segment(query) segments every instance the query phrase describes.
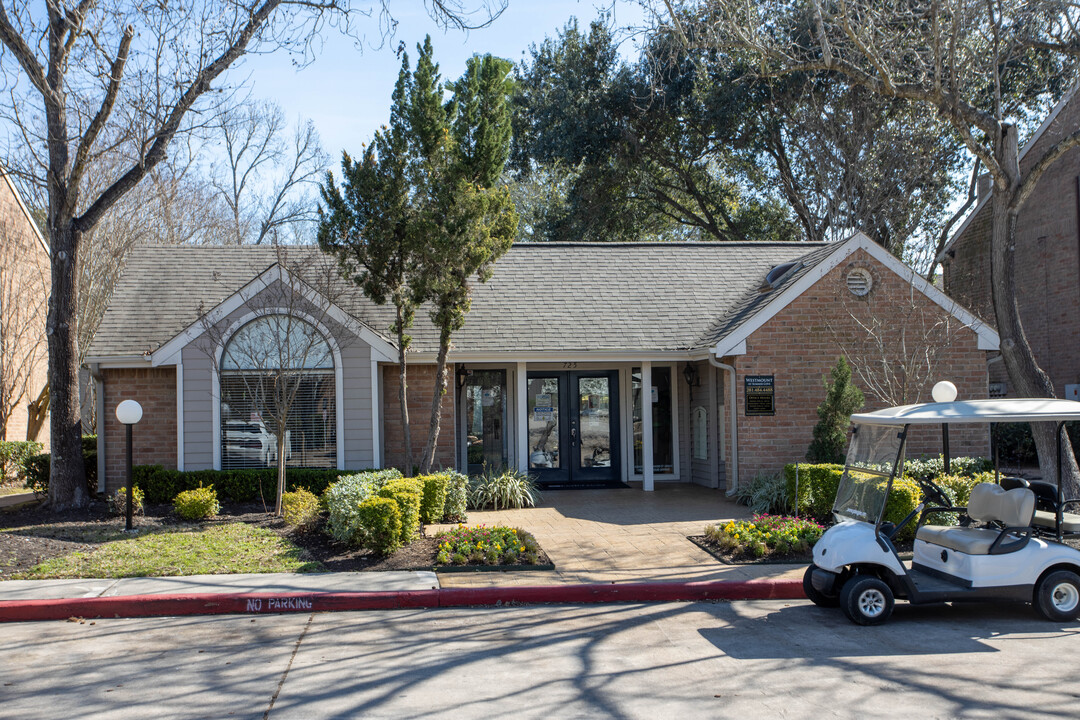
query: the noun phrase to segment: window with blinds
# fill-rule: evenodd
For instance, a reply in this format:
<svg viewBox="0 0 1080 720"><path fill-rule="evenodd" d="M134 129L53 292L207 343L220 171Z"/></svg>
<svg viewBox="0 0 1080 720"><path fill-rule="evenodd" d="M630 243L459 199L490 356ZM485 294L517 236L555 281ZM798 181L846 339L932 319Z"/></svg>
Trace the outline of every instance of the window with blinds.
<svg viewBox="0 0 1080 720"><path fill-rule="evenodd" d="M221 469L275 467L278 461L277 429L279 420L284 419L285 441L283 451L287 467L337 467L336 391L332 357L328 345L315 328L302 321L284 316L269 316L254 321L235 334L223 353L223 368L219 378L221 431Z"/></svg>

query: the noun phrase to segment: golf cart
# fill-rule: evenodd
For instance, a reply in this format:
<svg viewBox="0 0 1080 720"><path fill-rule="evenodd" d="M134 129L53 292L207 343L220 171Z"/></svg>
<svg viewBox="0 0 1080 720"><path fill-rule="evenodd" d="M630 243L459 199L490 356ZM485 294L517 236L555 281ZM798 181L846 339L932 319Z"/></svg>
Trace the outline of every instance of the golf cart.
<svg viewBox="0 0 1080 720"><path fill-rule="evenodd" d="M840 607L851 621L867 626L888 620L897 597L914 604L972 601L1030 602L1045 618L1062 623L1080 618L1080 551L1062 542L1066 536L1080 537L1080 515L1064 512L1064 508L1078 499L1065 500L1056 486L1056 497L1040 499L1021 479L1009 484L982 483L973 488L967 508L952 507L948 495L931 481L919 481L923 501L899 525L883 522L886 503L895 477L903 474L905 447L910 428L917 425L941 425L947 469L949 424L990 424L1002 422L1053 422L1058 424L1058 465L1060 478L1062 429L1065 421L1080 420L1080 402L1051 399L994 399L956 402L953 384L938 383L934 396L948 401L896 407L852 416L852 437L833 509L837 524L824 533L813 549L814 562L804 574L803 585L807 597L820 607ZM892 541L904 527L916 522L913 560L908 564L901 560ZM944 512L958 513L961 525L940 526L924 524L928 516Z"/></svg>

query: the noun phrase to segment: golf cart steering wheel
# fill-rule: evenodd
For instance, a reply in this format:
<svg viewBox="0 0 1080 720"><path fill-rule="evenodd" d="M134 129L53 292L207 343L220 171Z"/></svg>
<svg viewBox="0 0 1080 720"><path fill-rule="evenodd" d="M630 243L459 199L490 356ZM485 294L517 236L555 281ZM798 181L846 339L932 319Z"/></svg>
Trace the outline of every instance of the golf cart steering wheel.
<svg viewBox="0 0 1080 720"><path fill-rule="evenodd" d="M932 504L941 507L950 507L952 502L942 489L930 480L920 480L919 483L923 491L924 497Z"/></svg>

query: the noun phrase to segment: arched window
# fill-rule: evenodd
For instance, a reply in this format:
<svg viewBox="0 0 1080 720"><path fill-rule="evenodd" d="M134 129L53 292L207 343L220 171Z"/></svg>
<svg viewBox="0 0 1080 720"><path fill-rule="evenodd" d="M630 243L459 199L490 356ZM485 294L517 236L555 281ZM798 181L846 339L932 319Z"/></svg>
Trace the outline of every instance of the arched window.
<svg viewBox="0 0 1080 720"><path fill-rule="evenodd" d="M227 342L220 363L221 468L228 469L276 466L279 453L279 428L284 430L281 447L288 467L337 467L336 391L333 354L327 341L314 325L292 315L276 314L259 317L241 327Z"/></svg>

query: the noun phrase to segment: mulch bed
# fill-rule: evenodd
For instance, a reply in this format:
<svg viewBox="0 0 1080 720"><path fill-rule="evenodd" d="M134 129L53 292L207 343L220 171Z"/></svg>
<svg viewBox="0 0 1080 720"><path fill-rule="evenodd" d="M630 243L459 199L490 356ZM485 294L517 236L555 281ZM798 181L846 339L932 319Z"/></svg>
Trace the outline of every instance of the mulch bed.
<svg viewBox="0 0 1080 720"><path fill-rule="evenodd" d="M0 532L0 580L25 571L46 560L76 552L94 550L96 543L84 542L87 528L98 526L103 530L123 527L124 519L108 513L106 502L94 500L87 509L55 513L39 505L0 512L0 529L14 531ZM329 572L358 571L429 570L434 567L438 544L434 537L421 537L387 557L375 557L370 551L351 548L335 541L320 529L304 532L288 527L283 520L269 515L260 502L238 505L223 506L219 516L206 522L217 523L242 522L272 530L303 550L308 559L318 561ZM135 527L149 529L187 524L174 515L170 505L146 506L146 514L134 518ZM539 563L550 564L548 556L541 550ZM514 569L513 564L500 569ZM522 569L536 567L523 564Z"/></svg>

